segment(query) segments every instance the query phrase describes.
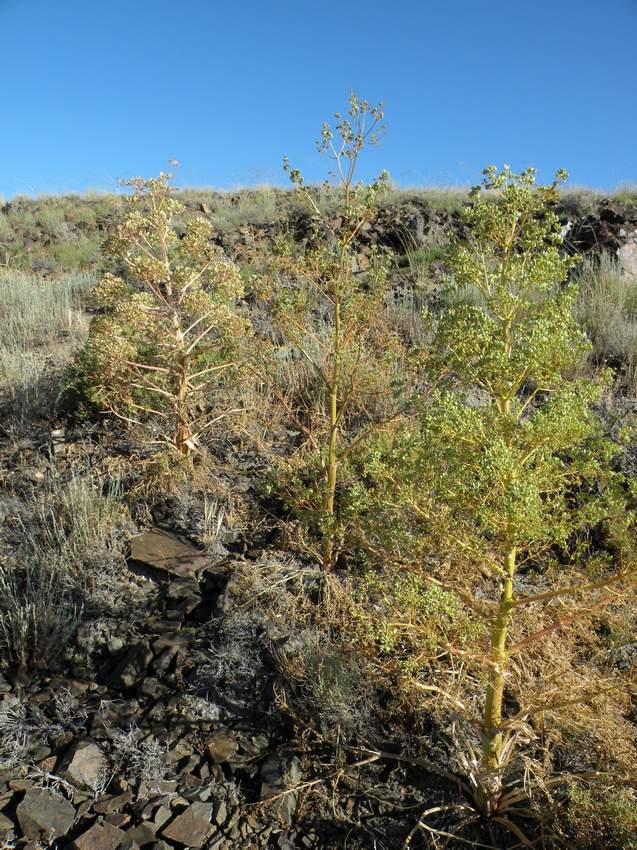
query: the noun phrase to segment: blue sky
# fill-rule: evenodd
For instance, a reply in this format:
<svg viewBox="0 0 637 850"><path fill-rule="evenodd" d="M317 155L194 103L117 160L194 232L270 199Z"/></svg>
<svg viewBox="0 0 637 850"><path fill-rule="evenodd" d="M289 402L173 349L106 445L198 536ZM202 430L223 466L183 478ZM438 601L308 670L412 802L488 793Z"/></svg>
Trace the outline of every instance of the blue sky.
<svg viewBox="0 0 637 850"><path fill-rule="evenodd" d="M637 0L359 0L180 0L106 0L0 0L0 42L3 64L0 196L115 188L117 177L157 174L172 156L181 161L178 184L224 187L285 182L280 163L284 153L312 180L324 177L325 165L312 148L323 120L344 105L349 90L385 104L388 135L366 161L363 177L385 166L399 185L474 184L486 164L535 165L544 178L563 165L571 172L571 183L609 188L621 182L637 182Z"/></svg>

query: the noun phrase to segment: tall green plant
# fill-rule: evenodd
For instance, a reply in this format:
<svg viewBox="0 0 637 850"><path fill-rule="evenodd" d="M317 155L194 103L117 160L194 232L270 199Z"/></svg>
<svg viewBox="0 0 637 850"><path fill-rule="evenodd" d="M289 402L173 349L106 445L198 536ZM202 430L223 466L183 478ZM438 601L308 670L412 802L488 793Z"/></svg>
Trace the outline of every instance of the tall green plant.
<svg viewBox="0 0 637 850"><path fill-rule="evenodd" d="M363 414L361 427L354 434L348 429L347 416L373 391L380 357L392 357L393 345L377 343L388 327L381 328L387 289L387 258L374 249L363 261L357 254L357 239L373 216L379 195L388 184L385 171L370 184L356 180L360 157L366 147L376 145L384 128L382 106L373 106L351 94L347 115L336 114L335 129L325 122L317 148L333 162L331 206L322 208L319 191L306 184L300 172L284 161L291 180L310 215L311 231L305 248L300 254L288 246L279 255L275 270L260 292L269 301L276 328L295 354L308 364L317 386L320 422L310 421L304 427L309 438L312 454L320 463L319 482L313 493L293 494L290 501L308 506L322 532L321 564L325 573L333 569L338 547L337 495L340 472L352 447L364 438L373 418ZM296 422L304 412L294 411ZM376 359L369 358L376 347Z"/></svg>
<svg viewBox="0 0 637 850"><path fill-rule="evenodd" d="M516 738L534 712L559 709L561 697L547 692L507 715L506 693L519 655L534 644L614 600L612 591L630 578L630 562L626 554L632 519L626 507L623 478L611 468L620 447L604 437L602 426L592 409L604 387L604 379L576 378L576 368L590 344L572 314L577 288L566 280L575 261L561 252L561 225L553 209L564 173L559 171L553 185L536 187L534 169L519 174L490 167L464 215L469 237L453 248L450 261L453 272L451 305L440 317L425 364L428 373L445 379L424 405L418 426L403 430L387 452L379 451L370 469L377 478L386 482L376 516L379 522L390 504L400 508L393 516L393 531L419 529L444 550L450 569L442 577L489 625L488 651L483 660L481 714L471 720L480 732L480 748L471 756L477 771L471 780L480 812L501 817L521 796L506 789L505 773L512 760ZM539 593L525 592L518 574L535 566L543 570ZM606 542L606 554L592 550L591 529ZM563 700L569 706L592 696L590 687ZM529 627L534 606L543 625L535 631ZM493 599L484 598L485 584L493 589ZM468 653L467 664L481 654Z"/></svg>
<svg viewBox="0 0 637 850"><path fill-rule="evenodd" d="M236 361L238 342L246 334L246 325L234 308L243 291L238 270L212 241L210 225L203 217L188 215L186 208L172 197L167 173L153 179L132 178L124 183L134 191L127 198L128 210L109 244L110 253L124 269L123 276L105 273L94 292L94 299L101 311L91 324L88 345L82 359L94 399L120 417L132 422L160 420L159 439L171 445L180 455L189 455L204 430L229 412L211 407L207 399L217 381Z"/></svg>

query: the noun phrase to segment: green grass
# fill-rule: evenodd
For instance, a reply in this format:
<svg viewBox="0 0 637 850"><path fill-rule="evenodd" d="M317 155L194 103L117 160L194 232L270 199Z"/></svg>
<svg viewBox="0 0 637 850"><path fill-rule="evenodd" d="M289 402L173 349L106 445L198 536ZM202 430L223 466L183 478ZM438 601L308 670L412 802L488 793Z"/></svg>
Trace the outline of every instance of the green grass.
<svg viewBox="0 0 637 850"><path fill-rule="evenodd" d="M65 211L63 207L48 203L42 205L35 215L35 219L38 226L44 230L48 234L53 235L57 232L59 225L65 221Z"/></svg>
<svg viewBox="0 0 637 850"><path fill-rule="evenodd" d="M628 204L637 204L637 183L625 183L619 185L614 189L612 194L615 199Z"/></svg>
<svg viewBox="0 0 637 850"><path fill-rule="evenodd" d="M276 221L279 217L291 192L264 185L251 189L241 189L229 192L217 192L211 189L183 189L178 191L176 197L187 206L203 205L209 212L209 216L214 228L225 233L242 225L261 225Z"/></svg>
<svg viewBox="0 0 637 850"><path fill-rule="evenodd" d="M391 187L383 198L383 203L396 204L411 201L417 201L434 210L443 210L449 212L456 212L462 209L468 198L469 186L456 186L447 187L441 186L439 187Z"/></svg>
<svg viewBox="0 0 637 850"><path fill-rule="evenodd" d="M121 198L114 195L88 195L44 196L36 199L24 198L15 198L0 216L0 266L28 271L42 269L54 273L94 268L101 258L101 248L104 237L104 230L116 217L121 204Z"/></svg>
<svg viewBox="0 0 637 850"><path fill-rule="evenodd" d="M0 212L0 243L4 240L9 238L12 233L12 228L8 218L6 214Z"/></svg>
<svg viewBox="0 0 637 850"><path fill-rule="evenodd" d="M100 257L100 246L101 238L97 237L80 236L75 238L63 240L53 245L52 252L58 268L65 269L85 269L94 265Z"/></svg>

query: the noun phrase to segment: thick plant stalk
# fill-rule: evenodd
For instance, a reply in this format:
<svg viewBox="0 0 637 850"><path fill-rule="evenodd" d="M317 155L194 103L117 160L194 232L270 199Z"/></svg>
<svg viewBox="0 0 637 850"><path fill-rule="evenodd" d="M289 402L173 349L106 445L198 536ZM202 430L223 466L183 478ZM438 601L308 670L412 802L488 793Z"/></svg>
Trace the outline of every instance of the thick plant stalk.
<svg viewBox="0 0 637 850"><path fill-rule="evenodd" d="M185 457L189 454L192 444L192 432L189 420L188 403L189 380L188 367L188 355L184 349L185 343L178 315L174 310L172 317L172 321L175 333L175 363L173 376L174 382L174 402L175 424L174 444L177 451ZM169 297L173 296L170 283L167 288Z"/></svg>
<svg viewBox="0 0 637 850"><path fill-rule="evenodd" d="M328 445L328 459L324 513L326 527L324 531L322 568L324 572L330 572L334 563L334 532L333 523L335 504L335 495L337 479L337 450L338 426L332 419ZM331 394L330 405L331 412L335 409L334 398L335 394Z"/></svg>
<svg viewBox="0 0 637 850"><path fill-rule="evenodd" d="M483 739L482 754L485 768L495 771L500 768L500 759L503 741L501 729L503 699L508 658L507 649L507 639L513 599L513 578L515 573L516 553L515 547L511 547L506 556L505 566L506 576L502 590L497 615L493 625L491 636L491 668L487 689L483 719Z"/></svg>
<svg viewBox="0 0 637 850"><path fill-rule="evenodd" d="M502 767L501 758L504 741L501 729L502 721L504 692L508 660L507 645L508 630L513 606L513 583L516 567L516 546L510 543L506 551L504 566L504 580L500 596L498 611L492 626L490 646L490 666L482 724L482 765L484 772L490 779L485 786L486 792L481 802L486 813L491 813L497 804L500 783L498 775ZM502 345L507 358L511 358L511 320L509 316L503 321L502 336ZM511 411L511 396L505 395L496 400L500 413L507 418ZM503 274L507 266L506 257L503 263ZM506 534L511 535L512 530L509 525Z"/></svg>
<svg viewBox="0 0 637 850"><path fill-rule="evenodd" d="M326 487L324 505L324 519L326 523L326 527L324 531L322 568L324 572L330 572L333 566L334 556L334 522L335 498L337 479L337 459L339 424L340 353L340 301L337 293L335 298L334 311L334 337L333 364L329 398L329 412L330 426L328 442L327 469Z"/></svg>
<svg viewBox="0 0 637 850"><path fill-rule="evenodd" d="M334 286L333 308L332 367L329 388L329 421L330 425L327 449L327 471L324 507L324 519L326 526L324 533L322 569L326 573L331 571L334 565L334 519L338 464L338 450L339 428L342 411L342 403L340 398L341 374L341 287L348 284L349 257L347 247L352 236L349 215L346 215L345 229L341 244L339 260L339 272ZM345 211L349 210L350 175L345 185Z"/></svg>
<svg viewBox="0 0 637 850"><path fill-rule="evenodd" d="M188 389L188 376L186 362L186 358L183 353L179 353L177 360L177 367L175 377L175 447L179 453L185 456L189 454L192 440L192 435L189 421L187 401Z"/></svg>
<svg viewBox="0 0 637 850"><path fill-rule="evenodd" d="M359 155L366 145L376 145L382 130L382 105L374 107L350 94L348 117L336 113L338 142L334 142L334 131L324 123L318 149L333 160L338 202L337 215L323 210L297 169L290 168L286 158L285 165L292 182L302 193L325 238L320 248L310 248L299 266L302 276L311 281L311 301L323 311L324 302L329 302L329 318L320 320L321 328L316 337L311 326L316 318L307 303L307 320L292 314L292 322L302 337L306 332L319 344L320 354L314 356L306 351L297 338L295 343L320 377L321 401L326 427L319 440L311 440L319 451L320 475L312 502L312 525L318 525L320 537L320 551L317 558L324 573L330 572L337 562L342 531L339 524L337 492L341 461L344 456L343 443L353 445L343 421L358 388L356 378L360 365L359 361L371 319L365 311L374 306L376 317L381 307L373 304L374 291L352 286L352 246L363 225L371 219L378 193L386 184L386 173L382 172L377 180L368 185L354 182ZM380 263L375 263L373 285L380 286L385 279ZM361 304L359 312L353 303L360 300Z"/></svg>

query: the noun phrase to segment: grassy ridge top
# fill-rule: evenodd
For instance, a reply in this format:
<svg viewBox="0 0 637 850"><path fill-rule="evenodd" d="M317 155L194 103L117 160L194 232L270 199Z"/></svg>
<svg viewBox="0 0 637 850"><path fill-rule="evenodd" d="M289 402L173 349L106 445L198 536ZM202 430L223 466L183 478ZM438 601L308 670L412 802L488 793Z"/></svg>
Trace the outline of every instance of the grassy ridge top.
<svg viewBox="0 0 637 850"><path fill-rule="evenodd" d="M54 272L92 269L98 264L103 238L121 213L122 195L87 193L36 197L18 196L0 208L0 266L30 271ZM293 190L267 186L232 191L220 191L204 188L183 188L176 195L187 206L200 209L210 220L215 230L224 235L243 226L259 227L286 220L298 211L298 199ZM428 209L454 213L460 210L468 198L469 187L425 187L421 188L392 188L385 193L381 204L387 207L417 204ZM565 216L572 219L594 214L600 202L606 198L618 203L637 204L637 186L621 187L609 194L594 189L574 187L563 191L561 206ZM328 206L334 189L318 185L315 191Z"/></svg>

